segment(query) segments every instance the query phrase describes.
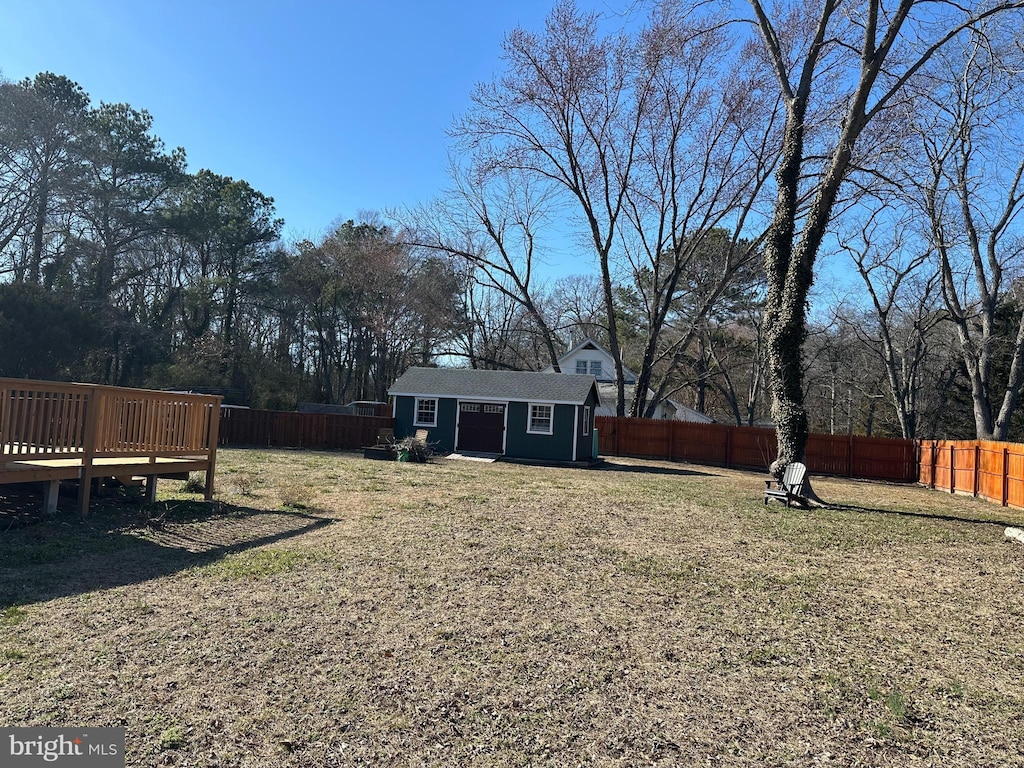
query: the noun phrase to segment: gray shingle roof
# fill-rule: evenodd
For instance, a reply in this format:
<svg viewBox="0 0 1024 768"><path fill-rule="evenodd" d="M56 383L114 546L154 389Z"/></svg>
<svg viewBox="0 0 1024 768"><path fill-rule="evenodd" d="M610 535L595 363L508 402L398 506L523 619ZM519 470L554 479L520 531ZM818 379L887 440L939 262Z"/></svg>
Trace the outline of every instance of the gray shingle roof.
<svg viewBox="0 0 1024 768"><path fill-rule="evenodd" d="M596 388L596 378L590 375L440 368L423 368L413 367L400 377L389 390L389 395L454 397L480 399L578 404L584 404L592 389Z"/></svg>

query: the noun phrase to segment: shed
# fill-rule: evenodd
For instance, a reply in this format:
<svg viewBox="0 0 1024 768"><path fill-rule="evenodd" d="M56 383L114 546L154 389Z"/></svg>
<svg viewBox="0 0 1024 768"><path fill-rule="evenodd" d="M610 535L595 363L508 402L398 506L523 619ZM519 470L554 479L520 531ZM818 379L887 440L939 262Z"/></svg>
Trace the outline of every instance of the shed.
<svg viewBox="0 0 1024 768"><path fill-rule="evenodd" d="M597 442L593 423L600 400L595 376L590 375L414 367L406 371L391 388L396 439L427 428L430 442L447 452L470 452L500 454L510 458L556 462L593 461L597 459Z"/></svg>

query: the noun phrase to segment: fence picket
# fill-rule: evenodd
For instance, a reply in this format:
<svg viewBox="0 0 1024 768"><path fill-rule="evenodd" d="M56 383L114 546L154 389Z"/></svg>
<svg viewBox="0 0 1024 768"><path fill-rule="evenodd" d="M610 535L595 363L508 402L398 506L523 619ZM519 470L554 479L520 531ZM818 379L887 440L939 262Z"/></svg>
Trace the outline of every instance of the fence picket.
<svg viewBox="0 0 1024 768"><path fill-rule="evenodd" d="M761 428L601 416L597 418L600 454L664 459L680 459L710 465L766 469L777 455L776 438L773 430ZM810 472L906 482L919 479L918 449L914 441L856 436L835 436L814 434L808 442L806 462Z"/></svg>
<svg viewBox="0 0 1024 768"><path fill-rule="evenodd" d="M248 409L221 409L218 443L222 446L237 445L257 445L271 447L288 447L327 450L354 449L374 445L380 430L393 428L394 420L390 417L268 411Z"/></svg>
<svg viewBox="0 0 1024 768"><path fill-rule="evenodd" d="M1024 445L1000 442L974 440L952 441L933 440L920 442L922 458L918 482L932 489L941 489L950 493L969 494L1003 506L1024 507ZM929 447L930 461L926 462L924 458L925 447ZM971 456L975 463L970 465Z"/></svg>

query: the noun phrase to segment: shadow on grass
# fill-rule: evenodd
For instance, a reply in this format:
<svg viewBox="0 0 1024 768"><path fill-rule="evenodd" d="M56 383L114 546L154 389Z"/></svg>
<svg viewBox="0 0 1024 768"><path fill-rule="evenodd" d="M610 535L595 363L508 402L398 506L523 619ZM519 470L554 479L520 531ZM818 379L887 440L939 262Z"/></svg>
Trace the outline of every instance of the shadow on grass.
<svg viewBox="0 0 1024 768"><path fill-rule="evenodd" d="M1000 527L1021 527L1022 521L1009 521L993 517L992 519L975 518L953 512L946 514L931 512L888 509L856 505L828 503L826 509L830 511L834 510L898 516L912 518L995 526Z"/></svg>
<svg viewBox="0 0 1024 768"><path fill-rule="evenodd" d="M218 561L231 554L292 539L330 524L333 520L304 512L267 511L215 502L193 501L164 501L150 506L104 499L86 518L64 512L31 526L10 530L0 536L0 608L44 601L60 597L140 583Z"/></svg>
<svg viewBox="0 0 1024 768"><path fill-rule="evenodd" d="M608 471L628 473L664 475L716 477L721 476L712 472L672 467L637 464L619 464L605 458L600 464L593 467L591 471Z"/></svg>

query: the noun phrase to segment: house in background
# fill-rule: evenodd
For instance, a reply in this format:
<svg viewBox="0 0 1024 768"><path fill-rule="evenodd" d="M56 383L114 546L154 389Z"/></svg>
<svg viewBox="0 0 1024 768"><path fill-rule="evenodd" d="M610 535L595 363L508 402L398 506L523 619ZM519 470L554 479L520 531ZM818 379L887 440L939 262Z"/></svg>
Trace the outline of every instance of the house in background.
<svg viewBox="0 0 1024 768"><path fill-rule="evenodd" d="M563 374L588 374L596 377L602 404L596 414L600 416L615 416L615 406L617 395L614 359L611 354L593 339L587 338L569 350L557 360ZM671 400L667 399L659 404L655 412L654 419L672 419L698 423L714 423L714 419L694 409ZM637 376L633 371L623 366L627 406L631 398ZM554 366L547 366L542 373L554 373ZM648 398L653 398L654 392L648 389Z"/></svg>
<svg viewBox="0 0 1024 768"><path fill-rule="evenodd" d="M597 447L594 429L594 418L601 404L597 383L593 375L564 375L526 372L413 367L406 371L389 390L393 403L395 437L401 439L423 428L428 431L428 441L444 451L500 454L510 458L557 462L597 461Z"/></svg>

